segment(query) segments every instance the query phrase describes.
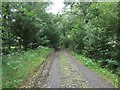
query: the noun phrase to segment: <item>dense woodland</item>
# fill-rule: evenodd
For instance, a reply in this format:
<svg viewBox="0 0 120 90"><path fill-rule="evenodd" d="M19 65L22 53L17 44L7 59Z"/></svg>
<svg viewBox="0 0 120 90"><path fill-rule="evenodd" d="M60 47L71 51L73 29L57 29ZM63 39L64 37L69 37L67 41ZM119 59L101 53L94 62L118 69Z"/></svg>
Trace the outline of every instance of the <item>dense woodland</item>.
<svg viewBox="0 0 120 90"><path fill-rule="evenodd" d="M3 55L11 54L12 53L17 52L26 51L30 49L34 49L38 47L39 46L43 46L52 48L56 48L55 49L59 47L66 48L73 50L73 51L83 55L90 58L96 62L100 63L102 67L106 67L111 70L113 70L113 73L119 73L120 59L120 33L120 29L119 25L120 19L119 17L120 9L119 3L107 2L108 3L98 2L80 2L76 3L64 2L65 6L62 10L62 14L57 13L59 14L48 13L49 6L53 4L49 2L39 3L32 2L22 3L21 2L17 3L6 2L2 3L2 13L1 17L2 25L0 28L2 29L2 51Z"/></svg>

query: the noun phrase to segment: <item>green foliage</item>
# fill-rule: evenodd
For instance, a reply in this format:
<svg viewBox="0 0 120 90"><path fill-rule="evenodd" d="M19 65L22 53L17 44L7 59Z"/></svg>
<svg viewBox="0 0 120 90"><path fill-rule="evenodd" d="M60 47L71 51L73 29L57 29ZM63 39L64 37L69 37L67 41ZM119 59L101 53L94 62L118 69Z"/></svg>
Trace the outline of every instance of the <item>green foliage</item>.
<svg viewBox="0 0 120 90"><path fill-rule="evenodd" d="M51 4L52 3L46 2L39 2L41 3L29 2L16 3L8 2L3 2L2 5L2 12L1 16L2 18L0 21L2 21L2 26L0 27L2 30L2 52L4 55L6 54L10 55L10 56L2 58L5 59L2 64L7 64L4 62L8 62L10 58L11 59L11 54L9 53L20 51L24 51L37 48L39 46L44 46L51 47L56 49L59 46L67 48L71 48L74 51L90 58L91 58L87 64L88 66L91 65L91 68L94 67L94 62L98 63L101 67L106 68L112 72L115 73L119 74L120 60L119 54L120 52L120 45L119 24L120 20L119 15L120 17L120 12L119 3L115 2L91 2L65 3L65 6L63 10L63 14L59 14L55 15L46 11L47 9ZM22 57L22 55L25 60L28 60L32 58L34 61L34 57L30 56L29 58L28 56L21 54L17 54L12 56L13 60L8 64L15 66L15 68L9 67L14 71L10 71L13 72L19 68L20 67L22 67L20 63L21 63L20 58L18 60L18 56ZM21 82L21 81L11 81L17 83ZM29 51L25 54L31 54L28 52L32 52L34 51ZM6 68L5 72L7 72L8 71L6 70L10 68ZM39 54L35 54L36 58ZM14 78L13 80L15 80L15 78L16 77L11 77ZM7 83L9 81L5 79Z"/></svg>
<svg viewBox="0 0 120 90"><path fill-rule="evenodd" d="M2 28L2 40L3 46L2 51L3 49L3 54L7 54L12 52L12 48L11 47L13 46L17 49L15 50L20 50L24 48L25 51L30 48L34 49L40 45L52 47L57 47L59 43L59 34L57 28L58 27L55 27L56 24L54 20L55 20L56 17L53 14L49 13L46 12L46 8L52 3L47 2L45 3L28 3L30 2L22 3L9 3L5 2L3 3L2 4L2 23L3 21ZM18 46L19 48L19 49L17 48Z"/></svg>
<svg viewBox="0 0 120 90"><path fill-rule="evenodd" d="M67 9L68 8L67 6L71 6L70 2L69 4L68 2L67 5L61 19L61 23L62 35L61 39L63 44L62 45L66 47L66 43L67 44L67 48L71 48L74 51L82 54L93 59L96 59L93 61L97 62L101 62L101 66L103 67L107 67L114 72L116 72L120 62L119 61L119 54L118 56L119 50L119 39L120 35L118 35L118 15L119 11L118 3L110 2L107 3L103 2L92 2L88 3L82 2L78 2L80 3L73 3L71 8ZM69 35L69 39L68 37Z"/></svg>
<svg viewBox="0 0 120 90"><path fill-rule="evenodd" d="M48 48L42 47L44 48L38 48L34 50L30 50L26 52L22 51L24 52L19 53L15 52L17 53L14 53L3 56L2 69L3 73L2 71L3 87L3 88L16 87L20 86L22 82L26 82L24 80L28 79L31 74L35 72L42 63L42 62L46 60L46 58L53 50Z"/></svg>

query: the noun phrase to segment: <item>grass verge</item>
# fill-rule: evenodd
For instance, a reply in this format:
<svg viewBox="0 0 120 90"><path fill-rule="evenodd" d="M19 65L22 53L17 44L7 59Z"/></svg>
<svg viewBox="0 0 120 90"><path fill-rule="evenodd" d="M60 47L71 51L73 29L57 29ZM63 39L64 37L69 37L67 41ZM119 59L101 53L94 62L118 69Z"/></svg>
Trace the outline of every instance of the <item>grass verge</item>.
<svg viewBox="0 0 120 90"><path fill-rule="evenodd" d="M93 60L82 55L76 53L72 51L69 53L76 58L75 59L82 63L86 66L92 70L101 77L110 83L117 88L118 88L118 75L112 73L106 69L105 68L101 68L100 65L92 61Z"/></svg>
<svg viewBox="0 0 120 90"><path fill-rule="evenodd" d="M2 62L2 87L5 88L13 88L17 87L18 88L21 84L25 80L28 78L29 78L30 74L34 73L39 67L46 58L53 50L49 48L44 48L45 47L41 48L37 48L36 50L30 50L26 52L19 53L15 53L4 56L3 55Z"/></svg>

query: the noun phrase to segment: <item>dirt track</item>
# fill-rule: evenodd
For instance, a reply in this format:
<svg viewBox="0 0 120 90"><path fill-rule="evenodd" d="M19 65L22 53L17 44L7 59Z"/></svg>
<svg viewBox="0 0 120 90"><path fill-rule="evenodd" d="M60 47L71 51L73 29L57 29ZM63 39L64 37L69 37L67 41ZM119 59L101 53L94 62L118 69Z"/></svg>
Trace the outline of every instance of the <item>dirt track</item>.
<svg viewBox="0 0 120 90"><path fill-rule="evenodd" d="M32 87L47 88L114 88L111 84L104 80L100 77L97 75L92 71L80 63L75 60L67 51L62 50L60 51L56 51L52 56L49 62L46 63L42 72L37 75L39 76L35 79L34 86Z"/></svg>

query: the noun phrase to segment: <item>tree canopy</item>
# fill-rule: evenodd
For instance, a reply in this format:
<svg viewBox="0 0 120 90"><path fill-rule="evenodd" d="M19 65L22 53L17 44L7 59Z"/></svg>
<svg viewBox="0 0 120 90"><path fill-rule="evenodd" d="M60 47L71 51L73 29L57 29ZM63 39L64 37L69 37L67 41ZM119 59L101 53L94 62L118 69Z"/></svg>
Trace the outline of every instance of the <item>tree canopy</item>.
<svg viewBox="0 0 120 90"><path fill-rule="evenodd" d="M69 48L78 53L94 59L100 59L101 65L105 66L108 64L110 68L115 68L116 70L119 65L120 61L119 52L120 54L120 45L119 24L120 20L119 15L120 10L119 3L115 2L90 2L64 3L65 5L64 9L62 14L58 14L56 15L52 13L48 13L47 11L48 7L53 3L47 2L41 2L37 3L33 2L19 2L13 3L7 2L3 2L2 5L2 25L0 28L2 28L2 48L3 54L7 54L12 52L14 51L25 50L25 51L31 48L33 49L41 45L41 46L45 46L55 48L60 47ZM112 65L110 64L109 63L112 63Z"/></svg>

